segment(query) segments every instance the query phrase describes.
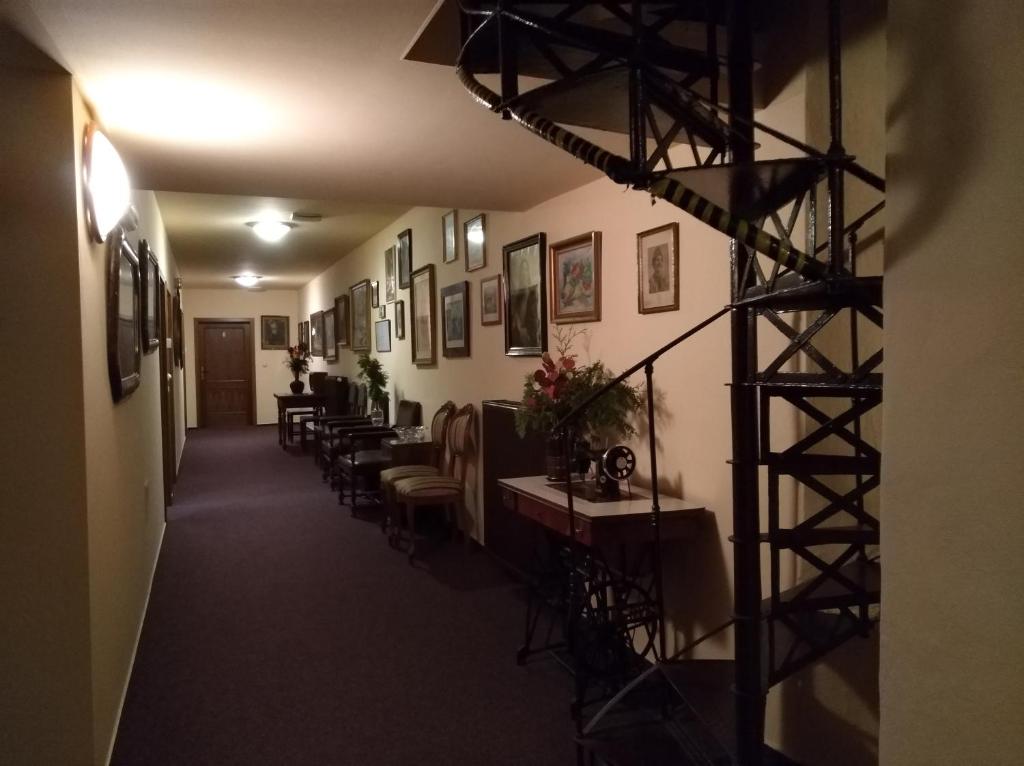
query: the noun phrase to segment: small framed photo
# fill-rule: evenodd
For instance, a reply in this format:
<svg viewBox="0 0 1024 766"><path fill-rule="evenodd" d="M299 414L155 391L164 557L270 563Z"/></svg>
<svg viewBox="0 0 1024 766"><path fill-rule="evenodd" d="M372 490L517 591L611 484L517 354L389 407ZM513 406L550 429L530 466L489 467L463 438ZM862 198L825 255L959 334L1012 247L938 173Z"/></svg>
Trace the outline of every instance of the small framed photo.
<svg viewBox="0 0 1024 766"><path fill-rule="evenodd" d="M678 278L679 256L678 244L679 238L679 223L671 223L666 225L645 231L637 235L638 265L638 310L640 314L647 314L675 310L679 310L679 289Z"/></svg>
<svg viewBox="0 0 1024 766"><path fill-rule="evenodd" d="M400 340L405 339L406 334L405 327L405 322L404 301L398 299L394 304L395 338Z"/></svg>
<svg viewBox="0 0 1024 766"><path fill-rule="evenodd" d="M323 341L324 357L325 361L333 361L337 360L338 356L336 341L336 309L332 307L323 312Z"/></svg>
<svg viewBox="0 0 1024 766"><path fill-rule="evenodd" d="M118 402L136 390L139 386L141 375L141 277L138 257L124 236L123 231L119 226L107 241L107 347L108 369L113 401Z"/></svg>
<svg viewBox="0 0 1024 766"><path fill-rule="evenodd" d="M540 356L547 348L547 334L546 295L544 258L546 250L546 236L541 232L505 246L503 250L505 337L505 354L511 356Z"/></svg>
<svg viewBox="0 0 1024 766"><path fill-rule="evenodd" d="M378 319L382 320L387 318L387 307L386 303L381 303L378 310Z"/></svg>
<svg viewBox="0 0 1024 766"><path fill-rule="evenodd" d="M396 249L393 245L385 251L385 299L388 303L396 301L397 291L396 258Z"/></svg>
<svg viewBox="0 0 1024 766"><path fill-rule="evenodd" d="M178 287L173 298L172 315L172 340L175 365L180 368L184 368L184 340L182 300L181 288Z"/></svg>
<svg viewBox="0 0 1024 766"><path fill-rule="evenodd" d="M373 281L370 283L371 287L371 308L377 308L380 302L379 287L379 281Z"/></svg>
<svg viewBox="0 0 1024 766"><path fill-rule="evenodd" d="M142 239L139 243L139 256L142 284L141 296L142 302L142 350L145 355L155 351L159 343L159 266L156 258L146 239Z"/></svg>
<svg viewBox="0 0 1024 766"><path fill-rule="evenodd" d="M310 315L310 337L311 341L310 350L311 355L317 357L324 357L324 333L323 328L324 322L323 311L318 311Z"/></svg>
<svg viewBox="0 0 1024 766"><path fill-rule="evenodd" d="M465 222L464 229L465 270L469 272L484 268L486 264L485 235L485 214L482 213Z"/></svg>
<svg viewBox="0 0 1024 766"><path fill-rule="evenodd" d="M310 348L310 324L307 320L299 323L299 342L304 345L307 350Z"/></svg>
<svg viewBox="0 0 1024 766"><path fill-rule="evenodd" d="M374 326L375 334L375 343L377 352L391 352L391 341L390 320L376 321Z"/></svg>
<svg viewBox="0 0 1024 766"><path fill-rule="evenodd" d="M408 289L410 286L410 278L412 271L412 229L407 229L399 233L397 240L397 263L398 285L399 289Z"/></svg>
<svg viewBox="0 0 1024 766"><path fill-rule="evenodd" d="M457 252L457 213L454 209L442 215L442 251L444 263L451 263L456 261L458 257Z"/></svg>
<svg viewBox="0 0 1024 766"><path fill-rule="evenodd" d="M550 276L550 296L551 318L553 323L566 323L599 321L601 314L601 236L600 232L593 231L551 245L549 254Z"/></svg>
<svg viewBox="0 0 1024 766"><path fill-rule="evenodd" d="M435 304L435 280L433 264L429 264L418 269L410 275L411 292L412 350L412 361L416 366L434 365L436 361L436 320L434 308Z"/></svg>
<svg viewBox="0 0 1024 766"><path fill-rule="evenodd" d="M481 290L480 299L481 325L494 325L501 324L502 317L501 310L502 303L501 286L501 274L481 280L480 286Z"/></svg>
<svg viewBox="0 0 1024 766"><path fill-rule="evenodd" d="M261 350L287 350L290 344L289 317L277 315L261 315Z"/></svg>
<svg viewBox="0 0 1024 766"><path fill-rule="evenodd" d="M337 346L343 348L348 348L351 344L350 328L349 305L349 295L341 295L336 297L334 302L335 308L335 337Z"/></svg>
<svg viewBox="0 0 1024 766"><path fill-rule="evenodd" d="M440 293L443 323L442 343L444 356L448 358L459 357L468 357L470 353L469 318L469 284L466 280L443 288Z"/></svg>
<svg viewBox="0 0 1024 766"><path fill-rule="evenodd" d="M351 347L354 352L370 351L371 335L370 323L371 319L371 282L365 279L353 285L350 289L351 321Z"/></svg>

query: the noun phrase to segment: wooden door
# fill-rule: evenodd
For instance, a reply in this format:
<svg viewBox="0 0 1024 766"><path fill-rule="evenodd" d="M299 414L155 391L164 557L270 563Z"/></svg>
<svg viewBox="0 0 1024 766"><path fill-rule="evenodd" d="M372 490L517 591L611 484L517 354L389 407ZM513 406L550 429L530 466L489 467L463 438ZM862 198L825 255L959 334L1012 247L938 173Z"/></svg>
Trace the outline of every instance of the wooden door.
<svg viewBox="0 0 1024 766"><path fill-rule="evenodd" d="M196 358L198 423L200 427L224 427L254 424L254 339L253 320L196 319Z"/></svg>

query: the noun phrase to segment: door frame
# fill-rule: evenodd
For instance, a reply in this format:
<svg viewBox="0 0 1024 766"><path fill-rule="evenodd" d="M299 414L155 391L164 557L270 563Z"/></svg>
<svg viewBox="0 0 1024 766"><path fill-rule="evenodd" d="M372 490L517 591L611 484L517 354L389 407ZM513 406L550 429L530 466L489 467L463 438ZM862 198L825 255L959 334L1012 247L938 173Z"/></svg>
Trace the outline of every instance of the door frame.
<svg viewBox="0 0 1024 766"><path fill-rule="evenodd" d="M194 317L194 347L196 352L195 359L196 363L194 372L196 389L197 428L205 427L205 422L206 417L202 382L199 377L203 368L202 361L204 357L205 349L203 345L201 329L203 324L235 324L248 326L249 341L247 350L250 370L250 397L248 417L248 425L255 425L256 420L255 413L256 408L255 393L255 340L254 329L255 323L253 318L222 318Z"/></svg>

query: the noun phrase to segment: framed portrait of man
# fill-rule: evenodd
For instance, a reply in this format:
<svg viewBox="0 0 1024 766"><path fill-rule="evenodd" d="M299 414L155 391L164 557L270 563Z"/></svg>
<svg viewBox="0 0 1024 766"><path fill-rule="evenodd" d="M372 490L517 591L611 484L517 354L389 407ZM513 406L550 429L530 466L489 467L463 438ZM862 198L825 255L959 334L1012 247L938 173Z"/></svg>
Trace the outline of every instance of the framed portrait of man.
<svg viewBox="0 0 1024 766"><path fill-rule="evenodd" d="M546 234L539 233L504 246L503 253L505 336L505 354L512 356L540 356L547 348L547 326L545 270Z"/></svg>
<svg viewBox="0 0 1024 766"><path fill-rule="evenodd" d="M289 317L277 315L261 315L261 350L287 350L290 344Z"/></svg>
<svg viewBox="0 0 1024 766"><path fill-rule="evenodd" d="M441 289L441 302L443 326L442 347L444 356L448 358L457 357L468 357L470 353L469 318L469 285L467 281L462 281Z"/></svg>
<svg viewBox="0 0 1024 766"><path fill-rule="evenodd" d="M678 279L679 257L679 230L678 223L671 223L666 225L642 232L637 235L638 263L638 309L640 314L645 314L679 310L679 286Z"/></svg>
<svg viewBox="0 0 1024 766"><path fill-rule="evenodd" d="M353 351L371 351L371 282L365 279L350 287L351 327L351 347Z"/></svg>

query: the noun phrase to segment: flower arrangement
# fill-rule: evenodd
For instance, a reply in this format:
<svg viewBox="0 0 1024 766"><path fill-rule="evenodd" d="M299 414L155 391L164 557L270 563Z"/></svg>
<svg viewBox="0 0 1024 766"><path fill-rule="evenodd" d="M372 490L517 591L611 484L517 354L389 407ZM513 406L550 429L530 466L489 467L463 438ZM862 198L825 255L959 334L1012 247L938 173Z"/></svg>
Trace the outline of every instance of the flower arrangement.
<svg viewBox="0 0 1024 766"><path fill-rule="evenodd" d="M309 364L311 357L308 349L304 343L300 343L296 345L289 347L287 351L287 357L284 363L290 369L297 380L299 375L307 373L309 369Z"/></svg>
<svg viewBox="0 0 1024 766"><path fill-rule="evenodd" d="M390 398L386 388L389 378L388 374L383 368L382 363L365 352L358 358L358 365L360 369L359 378L365 381L367 385L367 398L378 407Z"/></svg>
<svg viewBox="0 0 1024 766"><path fill-rule="evenodd" d="M582 331L564 332L560 329L555 332L557 359L546 353L542 355L542 367L525 378L521 405L516 414L516 429L521 438L529 431L549 431L566 415L590 395L613 380L615 375L599 361L584 366L578 363L576 354L572 353L572 343ZM579 434L595 445L635 435L636 430L629 419L642 403L638 390L622 381L592 403L578 423Z"/></svg>

